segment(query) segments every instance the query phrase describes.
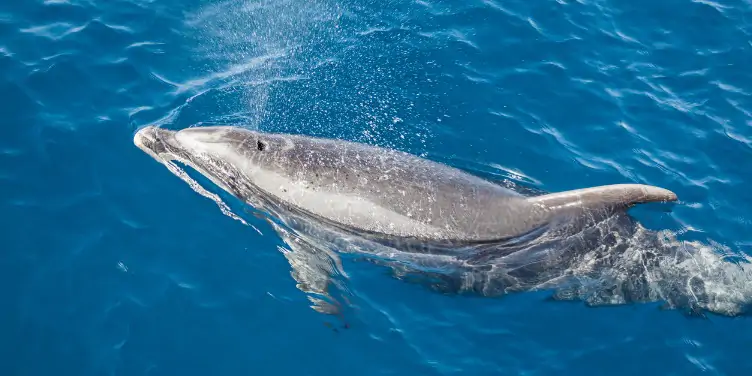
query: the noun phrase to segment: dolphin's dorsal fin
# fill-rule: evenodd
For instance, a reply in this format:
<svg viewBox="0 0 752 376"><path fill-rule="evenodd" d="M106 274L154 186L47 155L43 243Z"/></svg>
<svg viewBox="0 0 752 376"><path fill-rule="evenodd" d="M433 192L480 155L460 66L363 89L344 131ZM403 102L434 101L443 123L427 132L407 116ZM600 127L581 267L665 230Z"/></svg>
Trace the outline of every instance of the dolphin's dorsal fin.
<svg viewBox="0 0 752 376"><path fill-rule="evenodd" d="M668 202L677 200L677 195L669 190L653 186L638 184L615 184L567 191L532 197L526 199L532 203L554 211L582 210L603 209L626 209L636 204L652 202Z"/></svg>

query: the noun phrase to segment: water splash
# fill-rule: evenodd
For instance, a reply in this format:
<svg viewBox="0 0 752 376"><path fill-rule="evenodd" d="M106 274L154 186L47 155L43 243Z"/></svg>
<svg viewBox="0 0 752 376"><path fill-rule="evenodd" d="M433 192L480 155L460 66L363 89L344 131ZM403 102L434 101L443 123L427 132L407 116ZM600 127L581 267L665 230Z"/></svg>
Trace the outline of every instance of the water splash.
<svg viewBox="0 0 752 376"><path fill-rule="evenodd" d="M225 122L232 120L257 129L273 109L268 109L271 93L276 82L305 80L307 68L312 64L310 53L313 45L331 40L337 28L328 28L342 16L337 6L320 1L308 1L304 3L286 0L279 1L263 0L256 1L238 0L229 0L205 7L188 17L187 25L199 31L199 46L196 52L210 59L210 75L193 80L194 85L204 86L217 79L221 81L220 86L223 90L239 92L240 110L231 117L221 115L208 121Z"/></svg>
<svg viewBox="0 0 752 376"><path fill-rule="evenodd" d="M395 34L407 32L397 25L380 19L369 14L373 10L360 4L325 0L300 2L288 0L228 0L188 15L187 25L196 31L197 53L209 60L207 67L210 73L178 84L179 90L189 90L212 96L213 101L226 101L223 111L195 121L191 125L230 124L273 132L304 132L309 134L348 139L401 149L423 148L444 116L435 114L444 111L439 99L425 95L425 88L436 85L435 68L430 61L423 66L409 60L416 47L394 39ZM371 23L384 32L373 33L363 32L365 26L369 31ZM229 94L220 98L209 89ZM390 54L382 54L384 48L389 48Z"/></svg>
<svg viewBox="0 0 752 376"><path fill-rule="evenodd" d="M716 243L707 244L697 241L685 241L678 239L673 231L652 232L637 223L636 230L631 236L619 239L617 243L583 255L567 272L566 276L577 281L576 286L569 287L562 281L551 281L536 288L553 288L556 292L554 298L564 300L581 300L592 306L617 305L639 302L666 302L665 307L679 309L693 315L705 311L727 316L745 315L752 300L752 258L742 252L734 252ZM622 247L623 252L616 254L606 264L599 256Z"/></svg>

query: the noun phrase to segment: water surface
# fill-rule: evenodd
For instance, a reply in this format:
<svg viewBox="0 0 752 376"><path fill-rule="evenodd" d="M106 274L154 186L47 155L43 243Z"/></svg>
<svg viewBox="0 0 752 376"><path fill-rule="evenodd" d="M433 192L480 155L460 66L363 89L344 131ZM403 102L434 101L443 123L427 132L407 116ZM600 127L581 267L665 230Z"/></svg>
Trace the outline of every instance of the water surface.
<svg viewBox="0 0 752 376"><path fill-rule="evenodd" d="M348 286L354 298L348 329L326 325L333 321L309 308L310 302L295 286L280 238L261 220L252 223L261 233L230 218L132 145L133 132L150 123L178 130L193 125L238 124L268 131L304 133L389 146L551 192L625 181L656 185L676 191L681 200L670 213L643 209L633 212L650 229L667 229L716 253L750 253L748 234L752 194L745 184L752 175L752 73L752 4L745 0L449 1L364 0L260 1L168 0L11 0L0 3L0 204L2 227L0 338L1 375L347 374L570 374L745 375L751 371L752 330L747 318L690 319L650 304L591 309L580 303L548 302L545 291L493 299L441 295L391 277L387 270L368 263L347 262ZM729 284L746 299L744 279Z"/></svg>

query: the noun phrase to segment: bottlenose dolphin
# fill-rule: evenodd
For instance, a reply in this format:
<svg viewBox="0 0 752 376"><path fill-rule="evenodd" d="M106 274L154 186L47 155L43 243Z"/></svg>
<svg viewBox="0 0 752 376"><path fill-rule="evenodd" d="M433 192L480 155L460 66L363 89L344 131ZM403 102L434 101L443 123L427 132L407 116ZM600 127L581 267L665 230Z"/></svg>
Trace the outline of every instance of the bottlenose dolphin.
<svg viewBox="0 0 752 376"><path fill-rule="evenodd" d="M692 257L639 225L626 211L638 203L677 201L677 195L667 189L641 184L617 184L530 196L465 171L404 152L352 142L299 135L265 133L232 126L193 127L177 131L148 126L136 131L134 144L195 186L194 182L172 162L177 161L191 167L231 195L274 218L273 225L292 250L286 254L301 289L327 299L332 274L343 274L336 253L345 252L374 256L368 260L390 267L399 277L415 277L442 291L472 292L490 296L531 289L555 288L557 299L582 299L593 305L662 300L671 308L684 308L690 311L713 310L704 291L703 281L671 275L672 281L656 281L656 271L668 257L678 264ZM318 311L335 311L317 298L312 298Z"/></svg>

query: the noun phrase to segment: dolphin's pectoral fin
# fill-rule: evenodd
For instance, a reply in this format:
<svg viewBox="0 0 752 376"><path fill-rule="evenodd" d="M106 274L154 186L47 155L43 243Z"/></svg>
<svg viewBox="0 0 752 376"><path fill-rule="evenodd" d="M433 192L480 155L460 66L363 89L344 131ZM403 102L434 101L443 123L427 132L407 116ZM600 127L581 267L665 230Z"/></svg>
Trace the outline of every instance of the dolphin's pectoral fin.
<svg viewBox="0 0 752 376"><path fill-rule="evenodd" d="M291 275L296 282L296 287L306 294L312 309L320 313L337 316L344 321L344 327L348 327L342 315L343 304L334 297L332 287L342 292L347 292L338 277L343 276L345 272L341 271L341 264L337 255L322 249L287 231L280 228L275 224L278 233L289 248L280 247L280 250L291 265ZM341 297L347 302L346 296Z"/></svg>
<svg viewBox="0 0 752 376"><path fill-rule="evenodd" d="M653 186L638 184L614 184L542 195L528 198L528 202L539 205L554 211L612 209L626 209L636 204L652 202L669 202L678 200L676 194L668 190Z"/></svg>

